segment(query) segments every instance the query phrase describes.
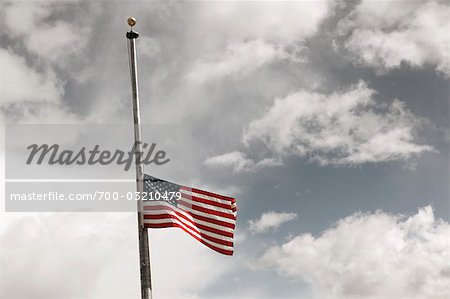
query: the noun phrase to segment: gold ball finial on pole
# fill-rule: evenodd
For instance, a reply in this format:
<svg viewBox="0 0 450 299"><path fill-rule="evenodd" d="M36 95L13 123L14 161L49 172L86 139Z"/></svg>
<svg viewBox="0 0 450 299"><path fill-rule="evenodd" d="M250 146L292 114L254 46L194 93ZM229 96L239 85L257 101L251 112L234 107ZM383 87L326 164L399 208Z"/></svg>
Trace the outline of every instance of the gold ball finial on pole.
<svg viewBox="0 0 450 299"><path fill-rule="evenodd" d="M129 17L127 20L128 25L131 27L133 27L136 23L136 19L133 17Z"/></svg>

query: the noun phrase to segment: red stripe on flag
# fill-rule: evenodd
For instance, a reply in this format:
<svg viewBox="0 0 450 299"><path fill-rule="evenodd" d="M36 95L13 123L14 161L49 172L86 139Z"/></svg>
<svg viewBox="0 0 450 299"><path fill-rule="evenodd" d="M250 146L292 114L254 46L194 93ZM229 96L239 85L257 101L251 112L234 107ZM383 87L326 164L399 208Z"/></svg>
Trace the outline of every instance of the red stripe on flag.
<svg viewBox="0 0 450 299"><path fill-rule="evenodd" d="M190 226L193 226L198 228L198 229L213 233L219 235L225 236L226 237L233 238L233 233L224 231L214 228L210 227L197 223L193 222L188 218L181 214L175 212L177 217L183 218L184 219L189 222ZM144 215L144 219L161 219L174 218L175 216L171 214L161 214ZM164 213L164 211L161 211L161 213Z"/></svg>
<svg viewBox="0 0 450 299"><path fill-rule="evenodd" d="M182 209L179 210L181 210L194 218L200 220L214 224L226 227L233 229L235 228L235 224L224 221L219 220L196 214L190 212ZM180 213L176 209L170 206L165 205L149 206L144 205L144 211L147 210L151 210L155 211L162 210L170 210L176 213Z"/></svg>
<svg viewBox="0 0 450 299"><path fill-rule="evenodd" d="M230 214L225 213L210 209L190 204L191 203L184 202L181 200L182 201L178 201L178 204L192 209L193 210L199 211L205 213L222 217L222 218L226 218L230 219L235 220L235 216Z"/></svg>
<svg viewBox="0 0 450 299"><path fill-rule="evenodd" d="M184 223L178 219L174 216L170 215L170 216L163 219L166 219L180 221L186 228L192 232L199 234L201 237L214 243L219 244L225 246L231 247L233 246L233 242L220 239L206 234L200 231L195 230L191 225ZM147 222L145 223L154 224L162 224L160 223L155 223ZM152 219L144 218L150 220ZM164 222L164 223L168 223L168 222ZM170 223L174 223L172 222L170 222ZM181 224L180 227L182 226Z"/></svg>
<svg viewBox="0 0 450 299"><path fill-rule="evenodd" d="M234 200L234 198L221 195L206 191L198 189L191 188L183 186L181 186L180 189L193 192L196 193L205 195L217 198L224 200L230 201Z"/></svg>
<svg viewBox="0 0 450 299"><path fill-rule="evenodd" d="M181 193L181 197L186 199L190 199L190 200L206 204L222 208L226 209L230 209L231 207L231 205L229 204L225 204L198 197L189 195L184 193Z"/></svg>

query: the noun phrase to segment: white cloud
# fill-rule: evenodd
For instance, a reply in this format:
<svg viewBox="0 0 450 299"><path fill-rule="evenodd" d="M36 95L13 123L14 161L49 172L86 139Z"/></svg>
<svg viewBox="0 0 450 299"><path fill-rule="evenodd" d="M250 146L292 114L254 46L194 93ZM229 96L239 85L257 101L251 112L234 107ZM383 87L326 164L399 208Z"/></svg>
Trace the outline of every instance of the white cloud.
<svg viewBox="0 0 450 299"><path fill-rule="evenodd" d="M280 213L271 211L263 214L261 216L258 220L249 220L249 228L252 233L261 233L278 228L281 225L296 218L298 214L294 213Z"/></svg>
<svg viewBox="0 0 450 299"><path fill-rule="evenodd" d="M46 123L67 123L80 121L78 117L72 113L62 104L61 99L64 91L61 83L52 70L47 68L42 71L38 71L27 63L23 57L17 55L10 51L0 48L0 66L5 75L0 83L0 106L3 110L3 115L1 121L29 123L37 123L41 122Z"/></svg>
<svg viewBox="0 0 450 299"><path fill-rule="evenodd" d="M3 75L0 84L0 96L1 94L0 104L9 104L21 101L36 102L40 102L57 103L62 92L61 88L57 83L54 75L50 72L43 73L35 70L26 63L25 59L9 51L0 48L0 65Z"/></svg>
<svg viewBox="0 0 450 299"><path fill-rule="evenodd" d="M8 49L0 48L0 65L4 74L0 87L1 94L0 103L5 120L12 122L76 122L80 119L68 109L62 101L64 94L64 80L58 78L58 71L69 64L70 58L82 50L88 38L89 31L86 21L83 26L82 16L71 22L61 20L62 7L58 3L41 2L37 1L31 2L14 1L1 3L0 22L4 29L4 35L14 41ZM73 76L75 72L69 73Z"/></svg>
<svg viewBox="0 0 450 299"><path fill-rule="evenodd" d="M220 57L215 57L213 61L200 60L196 61L191 71L188 73L187 78L197 83L203 83L207 81L214 81L229 75L245 75L250 73L270 62L286 58L289 55L282 49L273 44L268 43L261 40L253 40L228 46L226 52Z"/></svg>
<svg viewBox="0 0 450 299"><path fill-rule="evenodd" d="M398 160L404 160L432 150L431 146L418 144L414 135L417 128L421 126L422 121L407 110L402 102L395 100L389 105L378 105L373 98L374 90L370 89L365 83L361 82L347 90L327 95L313 92L303 91L291 94L284 98L277 98L273 105L259 118L250 123L243 136L243 141L248 147L253 143L261 142L277 156L294 155L305 156L321 164L347 165Z"/></svg>
<svg viewBox="0 0 450 299"><path fill-rule="evenodd" d="M231 167L237 172L241 171L250 167L254 164L252 160L245 158L244 154L235 150L234 152L227 153L222 155L211 157L205 160L204 164L208 166L217 167Z"/></svg>
<svg viewBox="0 0 450 299"><path fill-rule="evenodd" d="M201 295L201 291L222 280L224 275L229 274L238 264L238 260L228 258L217 253L208 248L178 229L167 229L163 230L155 230L151 231L151 240L153 248L152 253L155 289L154 298L171 298L175 299L194 298L198 299L206 297ZM195 266L192 265L195 260Z"/></svg>
<svg viewBox="0 0 450 299"><path fill-rule="evenodd" d="M0 245L2 249L0 278L0 298L54 298L58 297L73 298L88 297L95 292L98 278L102 275L104 270L118 262L116 258L118 253L127 258L129 253L135 246L130 238L131 218L119 213L115 214L53 213L29 214L18 217L14 217L0 234ZM137 275L121 275L123 289L118 287L118 291L129 290L125 285L138 278ZM8 215L1 220L3 226L12 216ZM122 224L111 230L111 223L117 223ZM131 269L136 269L137 265L130 265ZM27 280L23 279L26 274ZM127 271L126 267L122 269Z"/></svg>
<svg viewBox="0 0 450 299"><path fill-rule="evenodd" d="M352 298L389 299L405 298L428 299L447 299L450 286L450 248L449 244L450 230L449 223L435 219L432 208L429 206L419 210L417 214L407 218L397 215L392 215L381 212L373 214L364 214L358 213L341 220L334 226L317 237L307 234L300 235L282 245L269 248L258 261L260 267L273 269L282 275L307 281L311 286L317 298Z"/></svg>
<svg viewBox="0 0 450 299"><path fill-rule="evenodd" d="M450 6L447 2L429 1L380 1L364 0L348 16L339 23L339 30L342 35L349 35L345 43L345 47L354 54L361 63L368 66L374 67L381 72L400 67L403 62L415 67L422 67L426 65L432 65L439 71L450 77L450 62L448 58L450 39L448 32L450 25Z"/></svg>
<svg viewBox="0 0 450 299"><path fill-rule="evenodd" d="M56 3L40 2L25 2L18 1L3 4L3 23L6 28L5 33L15 39L20 38L26 48L31 54L35 54L46 62L51 62L63 66L67 58L71 55L79 52L85 45L89 31L87 26L84 26L80 23L71 23L57 19L56 21L50 22L51 18L55 16L58 12Z"/></svg>
<svg viewBox="0 0 450 299"><path fill-rule="evenodd" d="M235 1L222 1L211 3L207 3L198 11L200 22L207 22L213 31L216 31L226 38L231 37L241 40L248 39L256 39L261 38L268 41L287 43L293 43L311 36L317 32L321 23L330 13L333 2L317 0L315 1L258 1L254 2L248 1L243 2Z"/></svg>
<svg viewBox="0 0 450 299"><path fill-rule="evenodd" d="M77 28L74 26L65 22L60 21L55 23L53 26L49 27L39 28L27 37L25 43L30 52L34 53L46 59L46 61L59 62L57 63L62 64L61 59L69 56L80 51L80 49L84 47L86 41L85 30L81 28Z"/></svg>
<svg viewBox="0 0 450 299"><path fill-rule="evenodd" d="M0 246L2 250L0 257L0 298L37 298L135 298L139 296L139 272L136 221L135 213L19 213L19 215L4 215L0 220ZM194 298L205 298L199 293L236 267L236 260L219 255L178 229L151 230L151 247L154 293L155 298L171 298L175 299Z"/></svg>
<svg viewBox="0 0 450 299"><path fill-rule="evenodd" d="M308 158L311 162L315 162L321 165L352 165L396 161L407 161L424 153L434 151L431 146L418 143L416 135L418 129L424 125L424 121L407 110L403 102L395 99L391 104L378 104L373 97L375 91L369 88L366 83L362 82L345 90L328 95L303 90L275 100L273 105L264 112L262 116L250 122L243 134L244 152L236 151L208 158L204 163L210 167L225 167L232 168L234 172L254 171L263 168L282 164L283 157L294 155ZM257 159L247 157L253 151L270 156Z"/></svg>
<svg viewBox="0 0 450 299"><path fill-rule="evenodd" d="M238 173L239 172L255 171L265 167L268 167L281 165L281 161L276 159L268 158L262 160L257 162L253 160L246 157L244 153L238 151L234 151L225 154L207 158L204 162L204 164L210 167L215 168L222 168L220 167L232 168L234 172Z"/></svg>
<svg viewBox="0 0 450 299"><path fill-rule="evenodd" d="M206 28L216 33L205 42L205 48L201 55L194 63L191 70L187 74L187 78L195 82L200 83L220 79L227 76L240 76L248 74L271 62L282 60L287 58L296 61L302 61L301 52L302 48L299 44L309 37L313 36L318 30L322 21L329 15L332 2L326 1L303 1L281 2L260 1L254 2L224 1L226 2L211 2L199 6L195 22L197 27Z"/></svg>
<svg viewBox="0 0 450 299"><path fill-rule="evenodd" d="M21 123L35 124L39 123L60 124L79 124L81 120L79 116L71 112L68 108L61 104L41 103L36 106L31 105L27 103L14 105L20 112L15 120L17 120Z"/></svg>

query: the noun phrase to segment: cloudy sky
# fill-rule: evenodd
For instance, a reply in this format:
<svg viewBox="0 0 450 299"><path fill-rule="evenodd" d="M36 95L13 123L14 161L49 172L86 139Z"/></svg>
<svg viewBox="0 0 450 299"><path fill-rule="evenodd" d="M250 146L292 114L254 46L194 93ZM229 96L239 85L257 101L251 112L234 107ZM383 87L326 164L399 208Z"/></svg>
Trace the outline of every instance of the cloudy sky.
<svg viewBox="0 0 450 299"><path fill-rule="evenodd" d="M122 1L68 2L17 1L0 3L0 123L46 123L130 123L132 118L126 38L126 18L132 14L137 20L142 121L147 124L174 125L181 129L183 155L171 161L174 171L165 173L165 178L237 197L239 208L234 257L222 257L174 228L150 232L155 298L229 299L276 298L329 299L353 298L388 299L400 298L445 299L450 293L449 152L450 4L446 1L335 1L245 2ZM0 298L137 298L140 293L135 213L10 213L0 212ZM2 168L5 163L2 145Z"/></svg>

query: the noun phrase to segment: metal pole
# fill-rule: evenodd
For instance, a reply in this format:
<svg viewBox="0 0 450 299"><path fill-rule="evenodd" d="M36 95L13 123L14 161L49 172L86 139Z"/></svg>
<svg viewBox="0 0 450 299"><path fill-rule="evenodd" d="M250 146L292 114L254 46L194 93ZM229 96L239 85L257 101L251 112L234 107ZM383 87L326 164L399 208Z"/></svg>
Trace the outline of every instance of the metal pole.
<svg viewBox="0 0 450 299"><path fill-rule="evenodd" d="M144 187L144 172L141 157L143 153L143 147L141 139L140 119L137 66L136 49L135 41L140 36L140 35L132 29L126 34L128 41L129 49L130 69L133 103L134 127L135 144L134 148L135 152L136 174L137 191L139 195L143 195ZM141 196L137 202L138 224L139 246L140 268L141 299L151 299L152 297L151 271L149 245L148 230L144 227L143 210L143 205ZM132 27L136 24L136 20L133 18L128 18L128 24Z"/></svg>

